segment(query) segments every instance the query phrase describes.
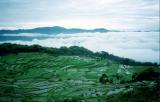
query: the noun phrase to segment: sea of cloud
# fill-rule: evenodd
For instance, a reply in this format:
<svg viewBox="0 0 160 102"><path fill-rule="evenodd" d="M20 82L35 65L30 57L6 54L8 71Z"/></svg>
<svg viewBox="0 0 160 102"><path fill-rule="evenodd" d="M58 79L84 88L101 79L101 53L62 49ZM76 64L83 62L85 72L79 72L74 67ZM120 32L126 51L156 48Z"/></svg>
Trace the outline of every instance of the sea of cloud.
<svg viewBox="0 0 160 102"><path fill-rule="evenodd" d="M59 34L55 35L39 34L13 34L10 36L16 36L33 37L33 40L30 41L14 40L0 41L0 43L5 43L5 42L21 44L25 45L29 45L38 44L42 46L52 47L56 47L58 48L62 46L68 46L66 47L73 46L82 46L95 52L98 51L106 51L112 54L123 57L131 58L138 61L147 62L155 62L159 63L159 50L160 52L159 43L159 32L111 32L107 33L87 33L67 34ZM45 39L39 39L37 38L41 36L42 38L44 35ZM1 37L5 36L9 36L9 34L1 36ZM45 37L48 36L47 38Z"/></svg>

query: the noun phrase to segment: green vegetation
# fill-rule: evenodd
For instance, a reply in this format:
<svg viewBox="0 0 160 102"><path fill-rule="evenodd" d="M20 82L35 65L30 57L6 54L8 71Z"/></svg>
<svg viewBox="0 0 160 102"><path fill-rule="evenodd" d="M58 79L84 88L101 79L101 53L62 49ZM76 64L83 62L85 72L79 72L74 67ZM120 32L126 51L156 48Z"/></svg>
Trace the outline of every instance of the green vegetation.
<svg viewBox="0 0 160 102"><path fill-rule="evenodd" d="M103 56L100 57L101 53L96 54L84 48L78 47L71 47L69 48L63 47L59 49L53 48L46 48L36 45L32 46L18 45L6 44L0 45L0 54L4 56L0 56L0 102L160 102L160 85L159 81L160 75L160 67L156 65L157 66L142 66L138 65L134 66L129 65L127 61L124 63L118 63L118 61L113 60L107 58ZM149 77L143 77L147 75Z"/></svg>
<svg viewBox="0 0 160 102"><path fill-rule="evenodd" d="M135 61L131 59L119 57L108 53L103 51L94 53L94 52L91 51L85 48L76 46L72 46L68 48L67 47L55 48L44 47L37 45L28 46L26 45L21 45L6 43L2 44L0 44L0 56L6 55L9 54L16 54L22 52L40 52L47 53L53 55L65 55L69 56L73 55L89 57L96 58L97 60L108 59L117 63L126 64L124 65L145 66L158 66L158 64L157 63L145 62L144 63Z"/></svg>

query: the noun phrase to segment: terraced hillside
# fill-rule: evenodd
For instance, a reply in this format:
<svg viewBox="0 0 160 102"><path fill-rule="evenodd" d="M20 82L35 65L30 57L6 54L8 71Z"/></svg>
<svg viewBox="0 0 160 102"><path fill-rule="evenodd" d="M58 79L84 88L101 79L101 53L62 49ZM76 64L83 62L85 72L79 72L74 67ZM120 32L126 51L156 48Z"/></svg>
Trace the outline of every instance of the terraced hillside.
<svg viewBox="0 0 160 102"><path fill-rule="evenodd" d="M43 53L19 53L17 54L12 54L5 56L0 56L0 102L158 102L160 98L157 91L157 85L156 81L143 81L141 82L137 81L133 81L135 73L140 73L149 68L144 66L132 66L124 65L105 59L99 59L87 57L73 56L54 56L49 54ZM153 68L155 72L160 72L160 68L156 67L157 68ZM151 92L154 92L155 94L150 95Z"/></svg>

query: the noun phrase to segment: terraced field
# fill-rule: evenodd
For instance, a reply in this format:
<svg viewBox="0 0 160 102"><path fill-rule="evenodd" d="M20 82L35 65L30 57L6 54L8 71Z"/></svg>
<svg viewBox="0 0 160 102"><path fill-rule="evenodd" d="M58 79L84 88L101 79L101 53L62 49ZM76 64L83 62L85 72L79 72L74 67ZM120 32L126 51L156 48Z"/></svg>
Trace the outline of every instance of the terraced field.
<svg viewBox="0 0 160 102"><path fill-rule="evenodd" d="M80 102L112 102L106 99L119 93L125 93L134 90L135 87L142 86L146 85L151 87L155 86L155 82L151 81L129 83L132 79L133 73L138 73L146 69L148 67L140 67L142 66L136 67L123 65L107 60L102 60L84 57L74 56L53 56L48 54L42 53L21 53L0 57L0 102ZM105 84L99 83L99 78L103 75L101 74L106 74L110 80ZM160 72L159 67L155 70Z"/></svg>

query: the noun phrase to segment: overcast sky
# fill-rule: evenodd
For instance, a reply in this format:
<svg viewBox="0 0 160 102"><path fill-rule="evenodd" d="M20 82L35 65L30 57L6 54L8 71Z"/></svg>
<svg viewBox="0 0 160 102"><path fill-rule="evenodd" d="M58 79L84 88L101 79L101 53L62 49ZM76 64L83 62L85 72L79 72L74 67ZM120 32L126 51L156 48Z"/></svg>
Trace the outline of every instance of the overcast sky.
<svg viewBox="0 0 160 102"><path fill-rule="evenodd" d="M19 28L29 28L41 26L62 26L70 28L71 27L87 28L87 29L91 28L102 27L110 29L122 29L145 30L158 30L159 28L159 0L0 0L0 29L5 28L14 28L12 29Z"/></svg>

